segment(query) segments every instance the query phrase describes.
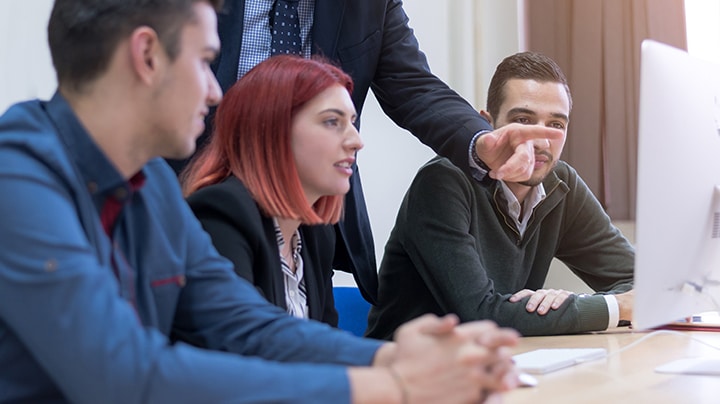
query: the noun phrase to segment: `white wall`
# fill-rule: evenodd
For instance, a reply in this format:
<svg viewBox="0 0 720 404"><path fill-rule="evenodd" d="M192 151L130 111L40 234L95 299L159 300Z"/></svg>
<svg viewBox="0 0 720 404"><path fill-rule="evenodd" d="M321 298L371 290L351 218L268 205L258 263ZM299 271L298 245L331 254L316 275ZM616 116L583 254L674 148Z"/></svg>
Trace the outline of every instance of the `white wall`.
<svg viewBox="0 0 720 404"><path fill-rule="evenodd" d="M0 0L0 113L4 112L11 104L20 100L35 98L50 98L56 86L56 82L51 62L47 39L46 27L53 1L49 0Z"/></svg>

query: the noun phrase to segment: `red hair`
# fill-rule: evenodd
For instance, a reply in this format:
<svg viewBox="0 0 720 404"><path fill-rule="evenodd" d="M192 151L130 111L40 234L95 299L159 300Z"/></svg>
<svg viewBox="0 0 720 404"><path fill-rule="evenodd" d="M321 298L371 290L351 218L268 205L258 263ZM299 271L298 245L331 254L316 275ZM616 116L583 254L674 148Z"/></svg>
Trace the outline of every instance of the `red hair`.
<svg viewBox="0 0 720 404"><path fill-rule="evenodd" d="M344 86L351 94L353 89L352 79L339 68L322 59L304 59L300 57L283 55L269 58L257 65L227 91L217 109L214 120L214 131L208 145L196 155L181 176L183 191L186 196L199 189L222 181L233 174L242 181L266 215L294 219L306 224L335 223L341 218L344 195L322 196L312 207L308 204L300 181L291 147L291 129L292 119L298 110L323 91L337 84Z"/></svg>

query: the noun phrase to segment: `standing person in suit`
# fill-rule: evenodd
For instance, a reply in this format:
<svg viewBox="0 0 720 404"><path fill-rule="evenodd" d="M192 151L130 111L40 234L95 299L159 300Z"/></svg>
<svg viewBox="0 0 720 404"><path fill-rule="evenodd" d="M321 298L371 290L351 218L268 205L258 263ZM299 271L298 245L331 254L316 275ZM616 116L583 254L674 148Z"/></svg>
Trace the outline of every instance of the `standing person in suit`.
<svg viewBox="0 0 720 404"><path fill-rule="evenodd" d="M487 322L458 325L456 317L427 316L402 328L392 344L360 338L317 322L297 319L263 299L252 285L235 274L230 262L219 255L184 200L174 173L161 158L190 156L210 105L218 104L222 94L209 65L220 49L215 10L222 0L55 0L48 25L49 44L59 86L51 101L33 100L12 105L0 118L0 306L0 403L390 403L475 402L514 386L516 379L507 346L516 342L516 334Z"/></svg>
<svg viewBox="0 0 720 404"><path fill-rule="evenodd" d="M340 219L356 153L363 145L355 126L356 112L351 100L352 82L349 76L336 67L324 61L284 55L278 55L261 62L230 88L217 109L214 132L209 144L195 156L181 176L184 192L191 207L220 253L232 261L236 273L254 284L269 301L297 317L313 319L337 326L338 317L334 307L332 284L332 261L336 238L332 226Z"/></svg>
<svg viewBox="0 0 720 404"><path fill-rule="evenodd" d="M559 138L562 134L558 131L512 125L495 131L491 136L477 136L492 131L491 125L467 102L432 73L413 33L400 0L299 0L298 8L301 45L298 53L307 58L314 54L321 55L335 62L352 77L355 87L352 97L358 116L356 123L358 129L363 104L371 87L384 112L398 125L408 130L421 141L468 173L473 172L480 181L490 172L491 177L521 180L529 178L534 157L531 140L535 138ZM228 0L223 11L218 14L218 30L222 45L221 53L213 68L224 92L256 64L270 56L272 51L270 24L275 0ZM352 273L365 299L374 304L377 300L377 268L372 234L357 166L353 165L350 190L346 196L344 218L336 225L337 237L334 268ZM175 162L176 171L180 170L183 164ZM205 143L205 138L200 138L199 147Z"/></svg>

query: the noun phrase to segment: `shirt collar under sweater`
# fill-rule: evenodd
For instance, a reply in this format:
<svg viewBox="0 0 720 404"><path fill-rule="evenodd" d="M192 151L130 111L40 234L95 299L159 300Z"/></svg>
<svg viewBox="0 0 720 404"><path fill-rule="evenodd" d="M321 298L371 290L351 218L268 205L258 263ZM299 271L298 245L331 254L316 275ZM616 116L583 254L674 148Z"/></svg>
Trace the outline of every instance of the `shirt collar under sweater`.
<svg viewBox="0 0 720 404"><path fill-rule="evenodd" d="M534 209L546 196L545 188L542 183L532 187L523 202L525 214L521 219L520 215L523 210L519 202L516 197L504 181L498 181L503 192L504 199L507 204L507 212L514 222L520 235L523 235L527 227L527 225Z"/></svg>

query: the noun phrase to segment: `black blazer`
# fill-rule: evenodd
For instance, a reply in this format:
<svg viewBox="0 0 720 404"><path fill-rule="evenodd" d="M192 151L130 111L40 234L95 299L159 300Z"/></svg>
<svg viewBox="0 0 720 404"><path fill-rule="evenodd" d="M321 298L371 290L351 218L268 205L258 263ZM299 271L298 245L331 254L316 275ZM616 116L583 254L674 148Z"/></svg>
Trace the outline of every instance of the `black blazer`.
<svg viewBox="0 0 720 404"><path fill-rule="evenodd" d="M492 129L473 107L431 73L425 56L420 50L400 0L316 0L312 30L313 52L337 62L343 70L353 77L355 88L352 98L359 117L370 87L386 114L398 125L410 131L421 141L465 171L469 171L468 160L469 143L476 132ZM363 194L359 171L355 168L351 180L351 188L346 197L344 218L338 226L338 244L334 261L335 268L352 273L365 299L374 304L377 300L377 268L372 233ZM242 37L245 0L226 0L223 12L218 13L218 30L221 43L221 52L213 67L222 89L226 91L236 80ZM206 135L198 140L199 147L204 143Z"/></svg>
<svg viewBox="0 0 720 404"><path fill-rule="evenodd" d="M242 182L233 175L221 183L203 188L189 196L187 200L191 208L211 237L212 241L219 253L233 262L235 272L255 285L262 295L270 302L286 310L283 276L272 219L262 214L259 208ZM303 247L301 253L303 260L310 318L336 326L338 322L338 315L335 309L332 287L332 263L335 241L335 233L331 225L300 226Z"/></svg>

